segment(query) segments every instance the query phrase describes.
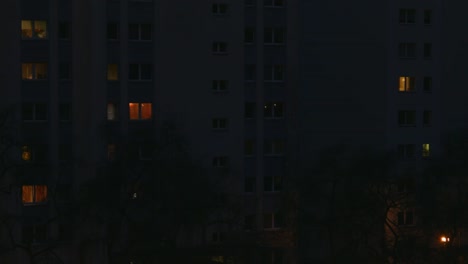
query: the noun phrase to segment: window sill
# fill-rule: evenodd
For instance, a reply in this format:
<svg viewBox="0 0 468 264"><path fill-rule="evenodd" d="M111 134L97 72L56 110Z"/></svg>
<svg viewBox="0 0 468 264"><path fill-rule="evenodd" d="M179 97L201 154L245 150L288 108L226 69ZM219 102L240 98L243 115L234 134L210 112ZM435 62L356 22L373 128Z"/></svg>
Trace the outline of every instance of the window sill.
<svg viewBox="0 0 468 264"><path fill-rule="evenodd" d="M264 154L265 157L282 157L285 155L282 153L280 154Z"/></svg>
<svg viewBox="0 0 468 264"><path fill-rule="evenodd" d="M140 42L151 43L153 40L152 39L150 40L134 39L129 39L129 42L137 42L142 43Z"/></svg>
<svg viewBox="0 0 468 264"><path fill-rule="evenodd" d="M264 42L264 45L267 46L285 46L285 43L276 43Z"/></svg>
<svg viewBox="0 0 468 264"><path fill-rule="evenodd" d="M264 80L265 83L284 83L284 80Z"/></svg>
<svg viewBox="0 0 468 264"><path fill-rule="evenodd" d="M212 54L216 56L225 56L229 54L228 52L213 52Z"/></svg>
<svg viewBox="0 0 468 264"><path fill-rule="evenodd" d="M129 82L152 82L152 79L128 79Z"/></svg>

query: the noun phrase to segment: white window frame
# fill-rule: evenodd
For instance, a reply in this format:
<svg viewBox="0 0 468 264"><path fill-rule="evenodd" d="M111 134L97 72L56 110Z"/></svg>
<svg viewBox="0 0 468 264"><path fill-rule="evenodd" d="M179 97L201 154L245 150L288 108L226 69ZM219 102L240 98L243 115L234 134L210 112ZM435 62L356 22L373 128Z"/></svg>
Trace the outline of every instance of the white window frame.
<svg viewBox="0 0 468 264"><path fill-rule="evenodd" d="M280 83L284 82L285 76L285 68L284 64L268 64L270 65L265 65L265 74L267 71L271 71L271 79L268 79L264 78L264 81L267 82L273 82Z"/></svg>
<svg viewBox="0 0 468 264"><path fill-rule="evenodd" d="M131 81L152 81L153 79L153 65L149 63L130 63L129 65L128 80ZM151 71L151 75L149 79L143 79L142 76L142 66L144 65L149 66ZM130 76L130 65L137 65L138 67L138 78L136 79L131 79Z"/></svg>
<svg viewBox="0 0 468 264"><path fill-rule="evenodd" d="M227 130L229 125L229 120L226 118L213 118L212 121L212 129L215 130Z"/></svg>

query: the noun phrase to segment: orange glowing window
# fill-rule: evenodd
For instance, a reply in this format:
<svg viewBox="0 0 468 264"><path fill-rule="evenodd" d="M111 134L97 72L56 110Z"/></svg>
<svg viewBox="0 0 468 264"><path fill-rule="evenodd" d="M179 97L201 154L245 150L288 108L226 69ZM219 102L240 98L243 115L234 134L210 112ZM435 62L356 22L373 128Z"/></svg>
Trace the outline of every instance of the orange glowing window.
<svg viewBox="0 0 468 264"><path fill-rule="evenodd" d="M47 186L45 185L23 185L22 188L22 200L23 204L30 204L37 203L46 202L47 198Z"/></svg>
<svg viewBox="0 0 468 264"><path fill-rule="evenodd" d="M116 64L108 64L107 73L107 80L114 81L118 80L118 65Z"/></svg>
<svg viewBox="0 0 468 264"><path fill-rule="evenodd" d="M21 34L23 39L46 39L47 37L47 23L46 21L38 20L22 20L21 23Z"/></svg>
<svg viewBox="0 0 468 264"><path fill-rule="evenodd" d="M21 156L22 160L26 161L30 161L32 157L32 153L31 148L27 146L23 146L22 148L22 152Z"/></svg>
<svg viewBox="0 0 468 264"><path fill-rule="evenodd" d="M414 77L402 76L400 77L399 78L399 86L398 90L401 92L414 92L415 90L415 79Z"/></svg>
<svg viewBox="0 0 468 264"><path fill-rule="evenodd" d="M152 118L152 103L129 103L129 116L130 120L148 120Z"/></svg>

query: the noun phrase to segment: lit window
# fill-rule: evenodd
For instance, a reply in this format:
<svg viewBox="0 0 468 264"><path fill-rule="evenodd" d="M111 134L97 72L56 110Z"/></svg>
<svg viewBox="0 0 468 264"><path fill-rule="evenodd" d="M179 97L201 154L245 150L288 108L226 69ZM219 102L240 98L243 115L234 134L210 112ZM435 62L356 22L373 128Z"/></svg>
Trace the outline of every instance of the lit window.
<svg viewBox="0 0 468 264"><path fill-rule="evenodd" d="M283 7L284 5L284 0L264 0L264 6L267 7Z"/></svg>
<svg viewBox="0 0 468 264"><path fill-rule="evenodd" d="M118 65L116 64L108 64L107 71L107 80L114 81L118 80Z"/></svg>
<svg viewBox="0 0 468 264"><path fill-rule="evenodd" d="M423 125L426 126L430 126L432 122L432 111L428 110L424 110L423 113Z"/></svg>
<svg viewBox="0 0 468 264"><path fill-rule="evenodd" d="M224 3L214 3L212 6L212 13L214 14L221 15L226 14L228 9L228 5Z"/></svg>
<svg viewBox="0 0 468 264"><path fill-rule="evenodd" d="M42 203L47 201L47 186L45 185L23 185L22 188L22 203L25 205L29 204Z"/></svg>
<svg viewBox="0 0 468 264"><path fill-rule="evenodd" d="M213 80L212 83L212 88L213 92L224 92L228 90L228 88L229 82L226 80Z"/></svg>
<svg viewBox="0 0 468 264"><path fill-rule="evenodd" d="M416 58L416 44L414 43L401 43L400 42L398 50L400 59L401 58L409 58L413 59Z"/></svg>
<svg viewBox="0 0 468 264"><path fill-rule="evenodd" d="M264 117L267 118L275 119L279 118L283 118L283 103L279 102L267 102L264 106Z"/></svg>
<svg viewBox="0 0 468 264"><path fill-rule="evenodd" d="M129 28L128 35L130 40L139 40L150 41L152 38L152 28L151 24L129 24Z"/></svg>
<svg viewBox="0 0 468 264"><path fill-rule="evenodd" d="M423 91L427 93L431 92L432 88L432 78L433 77L425 76L423 80Z"/></svg>
<svg viewBox="0 0 468 264"><path fill-rule="evenodd" d="M228 119L224 118L216 118L212 119L212 128L218 130L224 130L228 128Z"/></svg>
<svg viewBox="0 0 468 264"><path fill-rule="evenodd" d="M425 59L428 59L432 58L432 43L424 43L423 50L423 55Z"/></svg>
<svg viewBox="0 0 468 264"><path fill-rule="evenodd" d="M129 103L129 114L130 120L148 120L152 118L152 103Z"/></svg>
<svg viewBox="0 0 468 264"><path fill-rule="evenodd" d="M284 141L282 140L265 140L264 145L264 154L267 155L274 156L279 155L283 155L284 149Z"/></svg>
<svg viewBox="0 0 468 264"><path fill-rule="evenodd" d="M107 36L108 40L118 40L119 38L119 27L117 23L111 23L107 24Z"/></svg>
<svg viewBox="0 0 468 264"><path fill-rule="evenodd" d="M284 44L285 38L285 29L283 28L270 28L268 27L264 29L264 43L267 44Z"/></svg>
<svg viewBox="0 0 468 264"><path fill-rule="evenodd" d="M406 225L413 225L414 220L413 217L413 212L411 211L407 211L403 212L398 212L397 218L398 216L397 223L397 224L401 226Z"/></svg>
<svg viewBox="0 0 468 264"><path fill-rule="evenodd" d="M268 176L264 177L264 191L267 192L272 192L281 191L282 187L282 177L277 175L278 176L271 177L273 176Z"/></svg>
<svg viewBox="0 0 468 264"><path fill-rule="evenodd" d="M416 21L416 10L414 9L400 9L399 12L399 23L402 24L414 24Z"/></svg>
<svg viewBox="0 0 468 264"><path fill-rule="evenodd" d="M228 157L226 156L215 156L217 157L213 157L212 163L213 167L218 168L224 168L228 166Z"/></svg>
<svg viewBox="0 0 468 264"><path fill-rule="evenodd" d="M416 111L412 110L402 110L398 111L398 122L399 126L415 126L416 124Z"/></svg>
<svg viewBox="0 0 468 264"><path fill-rule="evenodd" d="M399 89L398 87L399 92L414 92L415 90L415 79L414 77L402 76L400 77L399 78Z"/></svg>
<svg viewBox="0 0 468 264"><path fill-rule="evenodd" d="M246 156L250 156L254 154L254 141L252 140L247 139L246 141L245 139L244 149L244 153Z"/></svg>
<svg viewBox="0 0 468 264"><path fill-rule="evenodd" d="M30 147L28 146L22 146L22 152L21 157L23 161L31 161L32 157L32 152Z"/></svg>
<svg viewBox="0 0 468 264"><path fill-rule="evenodd" d="M46 39L47 37L47 23L46 21L38 20L22 20L21 22L21 26L22 38L25 39Z"/></svg>
<svg viewBox="0 0 468 264"><path fill-rule="evenodd" d="M264 74L264 80L267 82L280 82L284 81L284 65L265 65Z"/></svg>
<svg viewBox="0 0 468 264"><path fill-rule="evenodd" d="M43 80L48 78L48 73L47 64L45 63L22 63L22 79L25 80Z"/></svg>
<svg viewBox="0 0 468 264"><path fill-rule="evenodd" d="M244 43L247 44L252 44L254 42L255 38L255 32L254 28L251 28L249 27L244 29Z"/></svg>
<svg viewBox="0 0 468 264"><path fill-rule="evenodd" d="M129 64L129 80L134 81L139 81L137 80L146 81L152 80L152 65L150 64Z"/></svg>
<svg viewBox="0 0 468 264"><path fill-rule="evenodd" d="M399 159L402 160L410 160L415 158L415 145L413 144L399 144L397 147L397 154Z"/></svg>
<svg viewBox="0 0 468 264"><path fill-rule="evenodd" d="M430 145L429 143L426 143L422 144L422 157L426 158L429 157L430 157Z"/></svg>
<svg viewBox="0 0 468 264"><path fill-rule="evenodd" d="M107 120L117 120L117 107L115 103L108 103L107 106Z"/></svg>
<svg viewBox="0 0 468 264"><path fill-rule="evenodd" d="M282 215L281 215L278 213L265 213L263 217L263 225L264 229L274 229L281 228L283 224L282 221Z"/></svg>
<svg viewBox="0 0 468 264"><path fill-rule="evenodd" d="M25 121L46 121L47 119L47 105L43 103L24 103L22 106L22 119Z"/></svg>
<svg viewBox="0 0 468 264"><path fill-rule="evenodd" d="M212 50L214 54L223 54L227 53L227 43L225 42L213 42L212 46Z"/></svg>
<svg viewBox="0 0 468 264"><path fill-rule="evenodd" d="M426 10L424 10L424 25L431 25L432 23L432 10L428 9Z"/></svg>

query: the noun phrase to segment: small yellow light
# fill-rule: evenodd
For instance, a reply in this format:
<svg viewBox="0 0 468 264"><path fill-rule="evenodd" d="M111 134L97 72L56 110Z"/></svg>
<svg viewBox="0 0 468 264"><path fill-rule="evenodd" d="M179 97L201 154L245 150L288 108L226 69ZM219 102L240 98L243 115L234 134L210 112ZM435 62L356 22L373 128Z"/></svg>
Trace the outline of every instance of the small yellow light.
<svg viewBox="0 0 468 264"><path fill-rule="evenodd" d="M31 151L28 146L23 146L22 149L22 160L26 161L30 161L31 159Z"/></svg>
<svg viewBox="0 0 468 264"><path fill-rule="evenodd" d="M448 242L450 241L450 238L448 237L443 236L440 238L441 242L445 242L443 243Z"/></svg>

